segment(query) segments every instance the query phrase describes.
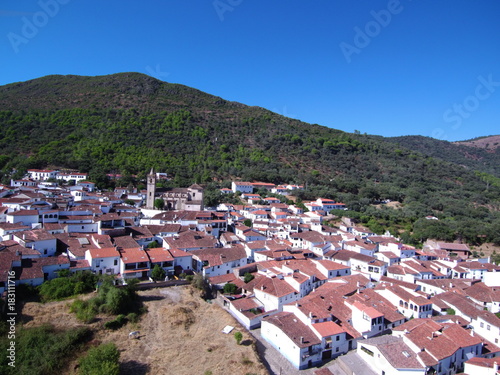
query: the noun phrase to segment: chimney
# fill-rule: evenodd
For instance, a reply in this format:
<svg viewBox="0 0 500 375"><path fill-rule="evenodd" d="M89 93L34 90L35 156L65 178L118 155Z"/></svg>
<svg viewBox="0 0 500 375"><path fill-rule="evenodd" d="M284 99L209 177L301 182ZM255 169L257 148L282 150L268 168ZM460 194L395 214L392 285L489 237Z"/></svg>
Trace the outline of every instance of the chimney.
<svg viewBox="0 0 500 375"><path fill-rule="evenodd" d="M474 331L472 328L470 334L473 338L474 336Z"/></svg>
<svg viewBox="0 0 500 375"><path fill-rule="evenodd" d="M303 344L304 342L304 338L302 335L300 338L300 343Z"/></svg>

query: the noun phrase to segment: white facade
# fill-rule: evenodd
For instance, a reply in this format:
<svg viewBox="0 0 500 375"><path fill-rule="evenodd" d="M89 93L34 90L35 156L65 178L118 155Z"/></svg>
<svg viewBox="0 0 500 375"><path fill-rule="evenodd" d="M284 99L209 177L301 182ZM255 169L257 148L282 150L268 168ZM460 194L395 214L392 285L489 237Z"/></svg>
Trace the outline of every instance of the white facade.
<svg viewBox="0 0 500 375"><path fill-rule="evenodd" d="M232 191L235 193L239 191L243 193L252 193L253 191L253 186L251 183L247 182L237 182L233 181L232 184Z"/></svg>
<svg viewBox="0 0 500 375"><path fill-rule="evenodd" d="M486 320L480 316L478 316L477 319L473 319L471 322L471 325L474 329L475 333L476 333L487 340L494 343L498 346L500 346L499 342L500 338L500 324L496 325L491 322ZM499 362L500 364L500 359Z"/></svg>
<svg viewBox="0 0 500 375"><path fill-rule="evenodd" d="M70 233L97 233L98 231L98 224L96 223L72 223L74 224L67 223L69 224L64 224L65 228L65 232Z"/></svg>
<svg viewBox="0 0 500 375"><path fill-rule="evenodd" d="M264 320L261 325L261 336L267 341L285 357L296 369L304 369L313 365L313 364L321 362L321 349L320 345L310 350L307 348L301 348L295 343L282 331L277 327Z"/></svg>
<svg viewBox="0 0 500 375"><path fill-rule="evenodd" d="M30 227L34 224L38 224L39 222L39 217L38 212L32 214L30 213L25 214L27 215L20 214L8 213L6 216L7 223L12 223L10 224L18 223L22 223L22 224Z"/></svg>
<svg viewBox="0 0 500 375"><path fill-rule="evenodd" d="M95 251L87 250L85 252L85 260L87 260L93 272L101 274L118 274L120 271L120 256L117 250L115 256L111 256L101 257L96 256L100 249Z"/></svg>
<svg viewBox="0 0 500 375"><path fill-rule="evenodd" d="M42 180L42 181L46 180L50 178L56 178L58 171L54 170L46 170L30 169L27 171L30 178L34 180Z"/></svg>
<svg viewBox="0 0 500 375"><path fill-rule="evenodd" d="M268 293L260 289L254 289L254 294L257 299L264 305L265 311L269 311L274 310L282 311L283 304L294 302L300 299L300 294L296 292L292 292L288 294L279 297Z"/></svg>

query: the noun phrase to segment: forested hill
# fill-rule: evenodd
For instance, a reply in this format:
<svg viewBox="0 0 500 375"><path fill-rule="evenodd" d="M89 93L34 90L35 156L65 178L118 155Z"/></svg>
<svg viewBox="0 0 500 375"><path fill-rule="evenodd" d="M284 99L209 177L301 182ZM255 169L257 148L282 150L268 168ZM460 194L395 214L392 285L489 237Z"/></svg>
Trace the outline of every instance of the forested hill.
<svg viewBox="0 0 500 375"><path fill-rule="evenodd" d="M465 142L457 142L453 143L428 137L418 136L402 136L398 137L385 138L386 141L393 143L400 147L408 148L428 156L461 165L468 169L481 171L500 177L500 147L498 147L500 140L500 136L491 136Z"/></svg>
<svg viewBox="0 0 500 375"><path fill-rule="evenodd" d="M0 168L4 182L8 182L12 168L71 168L89 172L92 179L102 184L108 172L144 176L152 167L175 176L174 184L206 183L237 178L281 183L285 182L307 184L311 194L342 200L358 212L364 212L368 204L383 199L395 200L403 203L404 209L399 211L400 221L412 222L430 214L446 217L485 217L485 210L489 216L498 205L500 185L497 170L480 170L477 165L455 162L450 157L447 162L438 153L431 157L414 145L394 144L383 138L345 132L284 117L261 108L228 101L182 85L166 83L138 73L123 73L100 77L50 76L0 87Z"/></svg>

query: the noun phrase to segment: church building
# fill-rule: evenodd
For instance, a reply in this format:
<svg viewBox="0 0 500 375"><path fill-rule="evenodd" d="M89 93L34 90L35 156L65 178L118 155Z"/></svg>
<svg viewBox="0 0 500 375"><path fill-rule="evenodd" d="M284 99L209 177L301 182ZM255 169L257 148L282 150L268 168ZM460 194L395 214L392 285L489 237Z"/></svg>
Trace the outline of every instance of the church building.
<svg viewBox="0 0 500 375"><path fill-rule="evenodd" d="M155 199L160 198L165 202L164 210L171 210L203 211L204 207L203 202L204 195L203 188L196 184L194 184L187 188L174 188L163 191L157 191L156 184L156 175L152 168L150 173L147 177L147 189L146 208L153 209Z"/></svg>

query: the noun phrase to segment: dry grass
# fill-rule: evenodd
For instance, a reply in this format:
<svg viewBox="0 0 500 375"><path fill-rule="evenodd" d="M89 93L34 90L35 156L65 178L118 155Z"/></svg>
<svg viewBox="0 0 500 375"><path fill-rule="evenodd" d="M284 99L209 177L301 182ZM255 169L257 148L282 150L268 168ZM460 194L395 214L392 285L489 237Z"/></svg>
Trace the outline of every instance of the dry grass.
<svg viewBox="0 0 500 375"><path fill-rule="evenodd" d="M495 250L496 254L500 254L500 246L497 246L491 243L486 243L479 246L471 246L471 250L476 251L479 253L483 253L484 257L491 256Z"/></svg>
<svg viewBox="0 0 500 375"><path fill-rule="evenodd" d="M116 331L105 330L102 325L111 317L99 316L100 320L90 325L95 331L95 342L114 342L120 351L121 373L138 375L145 374L176 374L180 375L212 373L214 375L243 375L248 374L267 375L268 373L254 350L253 339L231 316L217 305L208 303L200 299L190 287L173 287L138 292L149 310L136 325L129 323L124 327ZM26 324L32 326L48 322L62 328L69 328L82 324L69 312L68 301L43 304L28 303L22 311L33 318ZM231 325L243 333L243 345L237 345L233 333L227 335L221 332L226 325ZM139 339L128 339L128 333L138 329L140 333ZM77 363L73 361L71 368Z"/></svg>

